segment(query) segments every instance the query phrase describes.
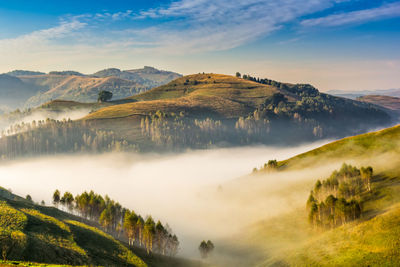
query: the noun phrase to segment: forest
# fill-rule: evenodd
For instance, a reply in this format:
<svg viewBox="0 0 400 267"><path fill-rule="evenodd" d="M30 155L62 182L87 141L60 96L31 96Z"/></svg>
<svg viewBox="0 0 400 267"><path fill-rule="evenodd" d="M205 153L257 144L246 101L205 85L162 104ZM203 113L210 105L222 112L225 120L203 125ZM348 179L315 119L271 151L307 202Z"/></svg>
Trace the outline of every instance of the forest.
<svg viewBox="0 0 400 267"><path fill-rule="evenodd" d="M314 227L329 228L333 228L357 219L362 215L363 199L362 195L367 192L371 192L371 180L373 176L373 168L369 166L359 169L353 166L344 163L338 171L334 171L329 178L322 181L318 180L310 194L306 204L309 215L309 221Z"/></svg>
<svg viewBox="0 0 400 267"><path fill-rule="evenodd" d="M97 153L109 151L136 151L136 145L130 144L125 140L116 138L114 132L110 131L104 131L92 129L88 127L83 123L70 120L58 120L48 119L46 120L41 120L28 123L17 124L11 127L9 131L14 131L16 134L0 137L0 155L1 159L12 159L22 157L31 156L50 155L58 153L65 153L82 152Z"/></svg>
<svg viewBox="0 0 400 267"><path fill-rule="evenodd" d="M177 237L172 231L168 224L164 225L159 221L155 222L151 216L143 217L132 210L122 207L121 204L111 199L106 195L104 197L92 191L79 194L74 197L70 192L66 192L62 195L58 189L53 193L53 204L57 207L88 220L98 223L104 231L119 239L127 239L129 246L136 246L145 248L148 254L152 252L164 255L174 256L178 253L179 245L179 241Z"/></svg>

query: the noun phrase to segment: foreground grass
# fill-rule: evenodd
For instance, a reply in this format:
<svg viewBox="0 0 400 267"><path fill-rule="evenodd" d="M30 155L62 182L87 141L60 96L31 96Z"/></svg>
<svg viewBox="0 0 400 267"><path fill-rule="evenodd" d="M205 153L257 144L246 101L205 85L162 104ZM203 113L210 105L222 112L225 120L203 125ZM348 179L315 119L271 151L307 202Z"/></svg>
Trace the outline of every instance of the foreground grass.
<svg viewBox="0 0 400 267"><path fill-rule="evenodd" d="M28 267L69 267L73 265L61 265L47 264L30 262L16 261L6 261L0 260L0 266L5 267L13 267L17 266Z"/></svg>
<svg viewBox="0 0 400 267"><path fill-rule="evenodd" d="M0 188L0 232L1 236L0 249L4 249L6 258L13 261L0 262L0 266L67 266L71 265L78 266L136 266L141 267L152 266L201 266L200 263L182 259L161 256L152 254L148 255L144 250L136 248L128 248L125 244L100 230L93 223L51 207L45 207L34 204L11 193L4 189Z"/></svg>

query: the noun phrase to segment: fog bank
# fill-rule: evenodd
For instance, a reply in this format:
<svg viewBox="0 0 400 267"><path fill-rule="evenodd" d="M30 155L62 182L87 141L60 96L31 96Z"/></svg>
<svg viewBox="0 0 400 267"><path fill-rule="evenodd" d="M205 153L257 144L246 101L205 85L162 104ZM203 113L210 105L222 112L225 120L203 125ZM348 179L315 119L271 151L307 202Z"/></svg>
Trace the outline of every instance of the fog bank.
<svg viewBox="0 0 400 267"><path fill-rule="evenodd" d="M86 190L92 190L103 195L107 194L114 200L144 216L149 215L170 225L181 241L181 256L193 256L198 254L197 247L201 240L206 239L212 240L228 235L253 222L282 212L296 204L290 200L295 199L297 194L281 194L295 187L304 193L304 181L312 181L319 172L304 171L300 173L286 174L279 177L236 179L250 173L254 167L260 167L270 159L282 160L320 146L327 142L319 142L291 148L277 148L264 146L194 151L180 154L161 155L157 154L115 154L67 156L60 156L11 162L0 166L0 186L12 189L13 193L23 196L30 194L37 203L43 200L49 205L54 190L69 191L75 195ZM306 201L301 196L300 201Z"/></svg>
<svg viewBox="0 0 400 267"><path fill-rule="evenodd" d="M57 111L40 110L34 111L30 114L21 117L17 119L11 119L11 116L8 120L6 115L5 118L0 117L0 138L1 136L1 132L3 131L7 132L7 130L11 130L11 128L17 124L28 123L32 123L33 121L46 120L47 118L55 120L60 120L67 119L76 120L81 118L89 114L90 109L79 109L71 111L72 110L66 111Z"/></svg>

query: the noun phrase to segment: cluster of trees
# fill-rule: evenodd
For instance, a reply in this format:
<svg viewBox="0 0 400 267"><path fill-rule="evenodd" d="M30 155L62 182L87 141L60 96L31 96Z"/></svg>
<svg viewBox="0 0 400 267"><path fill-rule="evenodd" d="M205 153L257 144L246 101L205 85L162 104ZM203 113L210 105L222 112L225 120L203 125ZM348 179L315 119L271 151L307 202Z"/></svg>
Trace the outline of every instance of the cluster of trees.
<svg viewBox="0 0 400 267"><path fill-rule="evenodd" d="M157 147L171 148L176 149L188 147L195 148L203 148L217 144L237 144L244 145L254 143L272 143L286 140L291 136L293 143L300 139L311 140L325 136L322 128L315 120L309 119L303 119L299 113L290 114L286 104L287 100L282 94L276 94L266 101L266 103L252 112L248 117L240 117L236 119L217 120L210 118L201 119L188 117L183 114L165 113L161 111L144 116L141 120L141 132L143 137L151 144ZM293 138L292 133L289 128L297 132L296 138Z"/></svg>
<svg viewBox="0 0 400 267"><path fill-rule="evenodd" d="M208 256L214 249L215 248L213 243L209 240L207 242L203 240L200 244L199 247L200 254L202 258L207 258Z"/></svg>
<svg viewBox="0 0 400 267"><path fill-rule="evenodd" d="M268 172L277 171L278 169L278 162L275 158L274 160L270 160L266 163L259 169L255 168L253 169L253 173L264 172Z"/></svg>
<svg viewBox="0 0 400 267"><path fill-rule="evenodd" d="M98 102L106 102L112 99L113 95L113 93L109 91L103 90L101 90L98 95Z"/></svg>
<svg viewBox="0 0 400 267"><path fill-rule="evenodd" d="M16 256L14 254L20 256L21 252L26 245L27 241L27 237L26 236L23 232L10 230L11 229L0 228L0 242L1 256L4 261L6 261L8 257Z"/></svg>
<svg viewBox="0 0 400 267"><path fill-rule="evenodd" d="M298 95L301 96L316 96L320 94L318 90L316 88L309 84L288 84L265 78L254 77L250 76L252 75L244 74L242 78L248 80L256 82L262 84L270 85L278 88L282 90L285 90ZM240 78L241 74L237 71L236 76L236 77Z"/></svg>
<svg viewBox="0 0 400 267"><path fill-rule="evenodd" d="M176 235L173 234L171 229L168 224L164 226L159 220L156 224L151 216L144 218L133 211L123 207L117 202L111 199L106 195L104 197L92 191L79 194L74 197L70 192L66 192L62 195L58 189L53 193L53 204L57 207L62 206L68 211L88 220L99 223L104 230L118 238L122 236L127 238L129 246L139 246L145 248L148 253L153 252L173 256L177 254L179 247L179 241Z"/></svg>
<svg viewBox="0 0 400 267"><path fill-rule="evenodd" d="M27 221L27 217L23 213L16 210L8 206L5 201L0 201L0 250L1 256L4 261L10 258L14 258L21 257L27 242L27 237L22 231L26 225ZM12 194L5 189L0 188L0 193L4 192L10 195Z"/></svg>
<svg viewBox="0 0 400 267"><path fill-rule="evenodd" d="M189 147L200 148L219 141L226 139L227 128L221 121L208 118L204 119L190 119L186 117L184 113L179 114L169 113L165 113L161 111L156 111L158 112L146 116L141 119L141 132L143 136L151 140L155 145L159 145L171 148Z"/></svg>
<svg viewBox="0 0 400 267"><path fill-rule="evenodd" d="M148 253L152 251L164 255L176 256L179 248L179 243L178 239L176 235L172 234L172 231L168 225L164 226L159 220L156 224L150 215L144 222L142 217L138 215L133 211L126 210L124 217L123 228L128 240L129 245L133 246L133 245L145 247Z"/></svg>
<svg viewBox="0 0 400 267"><path fill-rule="evenodd" d="M0 157L3 159L11 159L24 156L53 154L58 153L82 152L126 151L128 150L133 151L137 150L136 146L123 139L117 138L113 131L107 131L95 130L87 126L83 123L69 120L58 120L46 119L48 120L34 121L31 123L26 123L15 126L21 132L13 135L0 138Z"/></svg>
<svg viewBox="0 0 400 267"><path fill-rule="evenodd" d="M355 220L361 216L362 210L362 200L361 195L365 192L371 191L371 181L373 174L373 170L370 166L359 169L351 165L343 164L339 171L334 171L329 178L322 181L318 180L310 194L306 204L309 214L309 220L312 225L325 228L330 227L332 228L350 221Z"/></svg>

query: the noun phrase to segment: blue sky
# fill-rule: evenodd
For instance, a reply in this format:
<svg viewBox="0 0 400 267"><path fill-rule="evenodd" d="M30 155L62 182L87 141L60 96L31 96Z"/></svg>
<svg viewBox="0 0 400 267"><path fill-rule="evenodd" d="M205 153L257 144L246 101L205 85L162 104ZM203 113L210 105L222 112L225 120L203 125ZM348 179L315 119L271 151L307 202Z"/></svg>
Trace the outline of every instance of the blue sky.
<svg viewBox="0 0 400 267"><path fill-rule="evenodd" d="M47 71L72 69L87 73L110 67L128 69L149 65L186 74L201 72L208 72L232 74L237 71L288 82L305 82L313 84L322 90L337 89L354 90L400 88L400 1L332 0L210 0L138 1L102 0L92 1L0 0L0 73L15 69L26 69Z"/></svg>

